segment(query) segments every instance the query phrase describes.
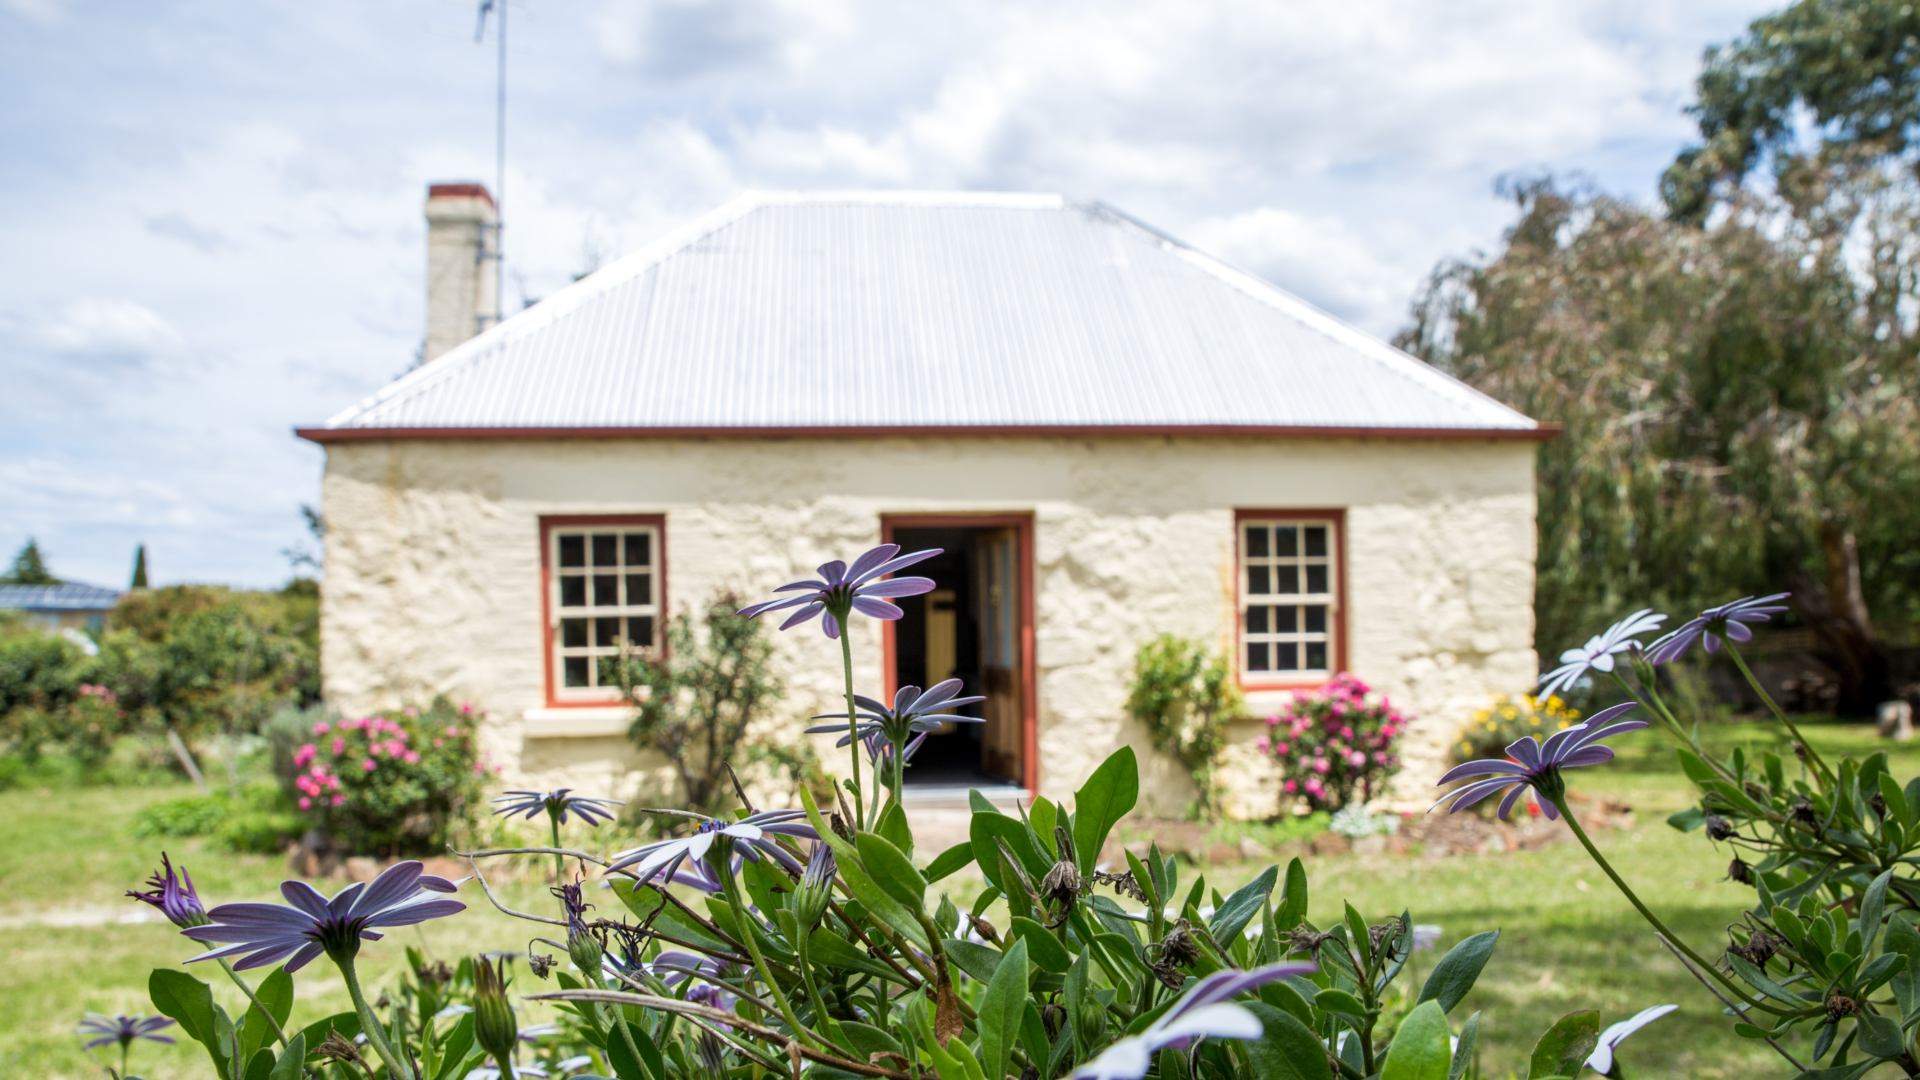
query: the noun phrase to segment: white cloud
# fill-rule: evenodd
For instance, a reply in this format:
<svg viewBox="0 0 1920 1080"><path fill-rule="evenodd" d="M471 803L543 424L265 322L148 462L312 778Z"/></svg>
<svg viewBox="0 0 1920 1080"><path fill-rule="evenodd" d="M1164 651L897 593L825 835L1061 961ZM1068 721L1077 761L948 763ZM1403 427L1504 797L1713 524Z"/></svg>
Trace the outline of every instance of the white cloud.
<svg viewBox="0 0 1920 1080"><path fill-rule="evenodd" d="M1397 329L1413 291L1437 259L1492 242L1508 213L1490 191L1499 173L1545 167L1583 170L1642 194L1688 131L1681 111L1702 46L1732 34L1773 0L1536 0L1310 0L1268 5L1140 0L1016 0L988 5L902 5L889 0L610 0L589 6L513 2L506 232L511 278L536 297L564 285L592 256L615 257L746 188L893 186L1055 190L1107 201L1385 335ZM410 364L421 331L422 189L430 179L492 178L493 43L474 44L471 7L393 4L136 6L97 16L58 0L0 0L14 20L0 37L0 94L12 151L0 165L0 384L0 472L0 557L31 528L70 572L116 580L138 535L151 540L162 575L269 582L286 572L277 549L301 539L297 503L314 498L319 452L288 433L361 397Z"/></svg>

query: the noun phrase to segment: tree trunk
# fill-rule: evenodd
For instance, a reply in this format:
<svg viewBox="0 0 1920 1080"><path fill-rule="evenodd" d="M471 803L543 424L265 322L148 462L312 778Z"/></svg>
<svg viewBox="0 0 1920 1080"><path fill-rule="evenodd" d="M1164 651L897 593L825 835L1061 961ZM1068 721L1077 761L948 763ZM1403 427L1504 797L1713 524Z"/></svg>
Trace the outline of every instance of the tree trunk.
<svg viewBox="0 0 1920 1080"><path fill-rule="evenodd" d="M1890 693L1890 660L1875 633L1862 585L1857 541L1851 529L1835 522L1823 525L1820 536L1824 576L1818 583L1807 574L1795 574L1794 605L1822 642L1822 657L1834 666L1839 682L1836 710L1842 715L1871 716Z"/></svg>
<svg viewBox="0 0 1920 1080"><path fill-rule="evenodd" d="M185 741L171 724L165 724L167 744L183 769L195 785L204 793L207 789L207 785L203 774Z"/></svg>

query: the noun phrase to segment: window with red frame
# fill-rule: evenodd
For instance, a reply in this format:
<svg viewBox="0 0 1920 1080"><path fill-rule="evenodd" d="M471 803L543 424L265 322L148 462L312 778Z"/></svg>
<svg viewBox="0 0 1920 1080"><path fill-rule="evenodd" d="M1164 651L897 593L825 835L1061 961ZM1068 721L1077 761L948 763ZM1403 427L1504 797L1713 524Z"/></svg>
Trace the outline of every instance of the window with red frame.
<svg viewBox="0 0 1920 1080"><path fill-rule="evenodd" d="M661 628L660 529L656 523L557 523L546 526L551 683L555 700L603 700L617 691L614 663L626 648L655 649Z"/></svg>
<svg viewBox="0 0 1920 1080"><path fill-rule="evenodd" d="M1332 517L1246 517L1239 521L1239 665L1242 679L1251 682L1323 678L1331 675L1338 655L1339 521Z"/></svg>

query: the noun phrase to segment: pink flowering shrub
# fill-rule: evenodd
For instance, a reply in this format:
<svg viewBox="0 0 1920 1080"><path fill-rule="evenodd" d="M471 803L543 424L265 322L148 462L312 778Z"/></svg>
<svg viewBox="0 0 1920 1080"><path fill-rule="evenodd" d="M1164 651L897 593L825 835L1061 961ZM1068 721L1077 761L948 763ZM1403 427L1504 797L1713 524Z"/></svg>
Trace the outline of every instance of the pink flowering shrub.
<svg viewBox="0 0 1920 1080"><path fill-rule="evenodd" d="M440 849L454 825L467 821L478 806L491 771L478 752L474 734L483 716L468 706L437 699L424 709L412 707L349 718L325 718L314 721L290 755L291 795L296 806L336 844L351 851L380 855Z"/></svg>
<svg viewBox="0 0 1920 1080"><path fill-rule="evenodd" d="M1276 762L1281 773L1283 794L1318 810L1333 810L1371 798L1401 765L1393 744L1408 722L1384 697L1370 701L1370 688L1357 677L1343 672L1317 690L1298 693L1282 712L1266 719L1267 733L1257 741L1257 748Z"/></svg>

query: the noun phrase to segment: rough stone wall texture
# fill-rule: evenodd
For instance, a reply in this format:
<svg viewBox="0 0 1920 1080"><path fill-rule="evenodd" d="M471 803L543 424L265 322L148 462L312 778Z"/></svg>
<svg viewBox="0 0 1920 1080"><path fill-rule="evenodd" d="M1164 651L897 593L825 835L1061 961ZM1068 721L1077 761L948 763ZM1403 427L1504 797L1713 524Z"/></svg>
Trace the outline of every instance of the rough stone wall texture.
<svg viewBox="0 0 1920 1080"><path fill-rule="evenodd" d="M667 601L674 612L692 609L723 586L752 595L877 542L882 513L1030 511L1034 519L1041 790L1065 795L1117 745L1134 744L1146 763L1143 790L1154 810L1180 812L1193 790L1176 765L1157 759L1124 709L1135 649L1163 630L1233 646L1235 509L1346 509L1348 666L1417 718L1407 735L1395 802L1422 801L1458 725L1493 694L1524 689L1538 670L1531 647L1534 540L1533 446L1530 442L986 437L913 439L455 440L338 443L329 448L324 493L327 541L321 652L328 700L348 712L444 692L490 712L485 748L510 780L663 792L660 764L640 761L618 736L618 714L544 708L538 521L545 514L665 513ZM759 737L786 737L803 717L831 706L838 689L837 650L814 630L776 635L776 662L789 690L779 725ZM1259 723L1238 724L1226 774L1230 811L1257 816L1276 812L1276 790L1251 747ZM867 688L880 684L879 634L869 622L856 628L856 679ZM1286 693L1249 694L1256 717L1275 710Z"/></svg>

